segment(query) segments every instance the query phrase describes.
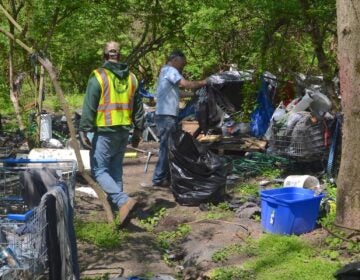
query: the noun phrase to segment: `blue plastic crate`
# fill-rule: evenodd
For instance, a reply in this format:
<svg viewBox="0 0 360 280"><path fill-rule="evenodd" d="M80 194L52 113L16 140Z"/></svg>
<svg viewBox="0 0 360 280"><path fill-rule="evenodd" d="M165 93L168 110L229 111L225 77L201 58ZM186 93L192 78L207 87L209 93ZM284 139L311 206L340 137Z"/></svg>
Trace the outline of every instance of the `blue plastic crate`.
<svg viewBox="0 0 360 280"><path fill-rule="evenodd" d="M304 233L312 231L314 229L319 210L321 199L325 196L322 194L318 195L312 190L296 187L285 187L276 189L264 190L260 192L261 200L261 223L264 230L270 233L287 235L294 234L298 235Z"/></svg>

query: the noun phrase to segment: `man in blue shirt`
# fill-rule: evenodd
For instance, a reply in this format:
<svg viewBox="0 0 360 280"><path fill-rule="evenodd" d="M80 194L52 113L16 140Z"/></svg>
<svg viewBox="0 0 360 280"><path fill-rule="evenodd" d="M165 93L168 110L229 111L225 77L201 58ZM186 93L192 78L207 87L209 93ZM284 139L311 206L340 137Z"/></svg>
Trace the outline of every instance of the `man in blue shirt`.
<svg viewBox="0 0 360 280"><path fill-rule="evenodd" d="M167 60L167 64L162 67L158 80L157 87L157 99L155 121L158 131L158 135L160 139L160 145L159 156L152 179L153 186L158 186L165 187L170 185L170 175L168 157L168 141L171 133L176 131L178 122L177 118L179 110L180 92L179 88L192 89L200 88L206 85L206 80L194 81L187 81L182 75L183 69L187 62L184 54L180 51L173 51L169 56Z"/></svg>

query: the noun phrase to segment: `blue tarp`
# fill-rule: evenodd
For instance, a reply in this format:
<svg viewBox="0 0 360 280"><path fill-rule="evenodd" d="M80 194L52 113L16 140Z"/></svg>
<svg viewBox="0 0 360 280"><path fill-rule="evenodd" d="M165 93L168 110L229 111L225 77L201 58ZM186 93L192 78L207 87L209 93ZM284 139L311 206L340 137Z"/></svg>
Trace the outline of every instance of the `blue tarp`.
<svg viewBox="0 0 360 280"><path fill-rule="evenodd" d="M252 135L258 138L263 136L266 132L268 128L272 115L274 111L274 108L271 101L269 91L269 84L265 81L263 77L261 79L261 88L258 94L257 98L257 102L258 106L251 115L251 120L250 127L251 135Z"/></svg>

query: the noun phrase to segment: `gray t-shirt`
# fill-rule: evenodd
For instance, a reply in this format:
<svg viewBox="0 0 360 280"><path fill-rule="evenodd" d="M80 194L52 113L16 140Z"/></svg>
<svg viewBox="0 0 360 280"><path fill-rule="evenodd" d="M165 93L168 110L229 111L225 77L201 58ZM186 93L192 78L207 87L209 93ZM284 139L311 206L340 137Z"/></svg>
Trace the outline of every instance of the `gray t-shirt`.
<svg viewBox="0 0 360 280"><path fill-rule="evenodd" d="M157 94L156 115L167 115L176 116L178 115L179 107L180 92L178 84L183 77L177 69L169 65L164 65L161 70L158 81L157 88Z"/></svg>

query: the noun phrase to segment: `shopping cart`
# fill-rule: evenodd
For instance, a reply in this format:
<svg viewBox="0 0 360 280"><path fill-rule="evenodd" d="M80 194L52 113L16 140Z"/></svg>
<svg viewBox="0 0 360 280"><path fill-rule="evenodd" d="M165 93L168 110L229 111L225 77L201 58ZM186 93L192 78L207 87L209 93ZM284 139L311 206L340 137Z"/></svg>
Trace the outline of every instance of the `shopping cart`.
<svg viewBox="0 0 360 280"><path fill-rule="evenodd" d="M41 279L46 270L47 264L46 228L47 227L45 207L38 207L28 211L24 215L18 214L14 215L10 214L3 216L0 223L0 232L1 236L0 241L0 279L8 280L13 279ZM25 218L25 221L13 220L13 218L18 219Z"/></svg>
<svg viewBox="0 0 360 280"><path fill-rule="evenodd" d="M6 147L0 147L0 159L6 158L10 156L11 152L13 151L13 147L9 147L5 146Z"/></svg>
<svg viewBox="0 0 360 280"><path fill-rule="evenodd" d="M76 173L77 167L77 162L73 160L66 160L62 161L52 160L39 160L17 159L8 159L0 160L0 207L2 201L10 201L22 200L20 184L20 173L29 170L40 170L46 168L54 171L60 179L58 180L63 182L67 185L72 205L73 205L75 194Z"/></svg>
<svg viewBox="0 0 360 280"><path fill-rule="evenodd" d="M76 161L64 161L44 160L38 161L23 159L7 159L0 161L0 279L41 279L47 267L47 255L46 238L45 236L47 224L45 207L36 207L31 209L24 199L22 175L26 172L32 172L46 169L50 170L58 176L60 182L66 183L69 192L70 202L74 202L76 170Z"/></svg>
<svg viewBox="0 0 360 280"><path fill-rule="evenodd" d="M270 127L271 131L271 135L268 144L268 153L274 155L289 158L298 161L306 161L323 160L327 157L329 145L329 139L327 138L326 127L323 122L319 122L303 127L304 126L287 127L274 125Z"/></svg>

